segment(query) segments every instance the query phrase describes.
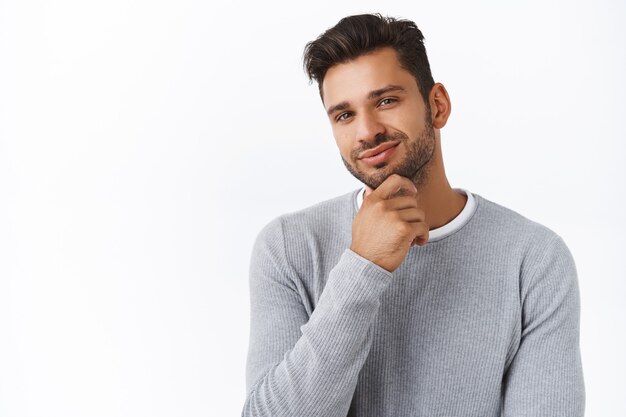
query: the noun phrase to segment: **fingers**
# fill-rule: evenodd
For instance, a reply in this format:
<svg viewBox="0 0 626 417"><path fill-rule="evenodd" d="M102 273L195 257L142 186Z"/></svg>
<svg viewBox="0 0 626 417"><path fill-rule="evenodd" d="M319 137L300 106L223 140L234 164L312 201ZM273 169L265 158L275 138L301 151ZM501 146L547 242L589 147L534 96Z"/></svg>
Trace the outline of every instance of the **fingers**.
<svg viewBox="0 0 626 417"><path fill-rule="evenodd" d="M424 222L419 222L415 223L409 223L414 227L413 232L414 230L414 237L411 244L412 245L416 244L421 246L425 245L428 241L429 237L429 230L427 224Z"/></svg>
<svg viewBox="0 0 626 417"><path fill-rule="evenodd" d="M417 245L419 246L423 246L428 242L428 238L418 237L417 237L412 241L411 246Z"/></svg>
<svg viewBox="0 0 626 417"><path fill-rule="evenodd" d="M419 208L417 200L414 196L400 196L402 197L397 197L387 200L381 201L381 204L384 204L386 209L391 210L401 210L411 208Z"/></svg>
<svg viewBox="0 0 626 417"><path fill-rule="evenodd" d="M407 178L396 174L392 174L376 189L371 194L371 196L380 199L386 200L394 197L408 195L417 195L417 189L413 183Z"/></svg>
<svg viewBox="0 0 626 417"><path fill-rule="evenodd" d="M425 222L425 215L424 211L414 207L402 209L397 211L397 214L402 221L411 223L418 222Z"/></svg>
<svg viewBox="0 0 626 417"><path fill-rule="evenodd" d="M405 225L405 227L409 227L411 230L409 235L412 239L411 246L416 244L422 246L426 244L429 238L429 228L427 224L424 220L424 213L422 210L414 208L409 208L397 211L398 215Z"/></svg>
<svg viewBox="0 0 626 417"><path fill-rule="evenodd" d="M382 204L383 212L393 211L397 219L401 221L403 231L401 233L411 239L410 246L417 245L423 246L428 242L429 234L429 227L425 220L425 212L419 208L420 204L416 186L408 178L395 174L391 174L378 188L374 189L366 185L366 191L365 195L370 204Z"/></svg>

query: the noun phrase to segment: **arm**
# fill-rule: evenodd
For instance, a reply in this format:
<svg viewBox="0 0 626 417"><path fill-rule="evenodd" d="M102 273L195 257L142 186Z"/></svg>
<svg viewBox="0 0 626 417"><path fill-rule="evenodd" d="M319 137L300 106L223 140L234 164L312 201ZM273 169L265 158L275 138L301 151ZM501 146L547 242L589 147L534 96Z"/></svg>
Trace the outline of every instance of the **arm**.
<svg viewBox="0 0 626 417"><path fill-rule="evenodd" d="M521 283L522 311L522 327L519 348L508 369L503 381L504 417L538 416L565 417L584 416L585 392L579 342L580 303L577 273L573 257L561 237L557 235L543 249L538 261L530 266L528 284Z"/></svg>
<svg viewBox="0 0 626 417"><path fill-rule="evenodd" d="M336 266L330 272L326 285L315 309L309 318L303 305L296 275L289 265L286 255L281 220L277 219L267 225L258 236L253 249L250 270L250 299L251 305L250 336L246 370L246 399L242 413L245 417L260 416L284 417L291 416L342 416L347 415L360 371L368 355L371 343L371 324L378 313L380 296L391 280L391 273L346 248Z"/></svg>

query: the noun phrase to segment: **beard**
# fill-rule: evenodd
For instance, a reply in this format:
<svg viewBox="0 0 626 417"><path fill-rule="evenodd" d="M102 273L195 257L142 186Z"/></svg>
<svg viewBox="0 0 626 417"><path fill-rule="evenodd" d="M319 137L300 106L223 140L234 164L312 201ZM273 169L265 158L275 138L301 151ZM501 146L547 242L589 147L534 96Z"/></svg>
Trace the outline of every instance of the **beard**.
<svg viewBox="0 0 626 417"><path fill-rule="evenodd" d="M430 165L435 149L435 134L431 118L430 111L426 111L426 122L424 131L414 140L410 140L406 134L399 131L389 135L385 134L379 134L374 138L374 142L352 150L350 157L354 164L354 166L341 156L343 162L349 172L360 181L373 189L377 188L384 182L386 178L394 173L410 179L415 185L419 192L428 181ZM367 174L355 167L358 157L363 151L376 147L383 143L394 140L400 140L399 147L402 143L407 151L404 158L395 165L391 165L386 161L374 166L376 170L373 174Z"/></svg>

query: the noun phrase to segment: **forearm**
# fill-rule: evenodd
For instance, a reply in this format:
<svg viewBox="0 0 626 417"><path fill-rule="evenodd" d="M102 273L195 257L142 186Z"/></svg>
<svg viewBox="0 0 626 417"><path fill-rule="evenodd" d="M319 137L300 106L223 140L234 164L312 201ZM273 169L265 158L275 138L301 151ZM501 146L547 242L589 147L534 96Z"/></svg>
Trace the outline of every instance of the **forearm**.
<svg viewBox="0 0 626 417"><path fill-rule="evenodd" d="M359 373L368 355L371 342L371 325L378 313L381 295L391 279L391 274L347 249L329 276L328 281L308 322L301 327L302 334L292 349L285 354L281 362L273 366L252 388L247 397L242 415L247 417L274 416L345 416L348 411ZM251 339L250 343L263 343Z"/></svg>

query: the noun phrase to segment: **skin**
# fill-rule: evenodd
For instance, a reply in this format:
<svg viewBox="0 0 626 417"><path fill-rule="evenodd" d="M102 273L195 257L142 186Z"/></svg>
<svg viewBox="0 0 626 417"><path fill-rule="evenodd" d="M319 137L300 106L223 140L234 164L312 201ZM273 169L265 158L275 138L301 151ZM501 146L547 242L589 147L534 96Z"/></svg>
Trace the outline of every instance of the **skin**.
<svg viewBox="0 0 626 417"><path fill-rule="evenodd" d="M428 239L428 231L447 224L459 214L465 205L467 197L453 190L446 178L441 149L440 129L444 127L450 114L451 104L447 91L441 83L436 83L429 93L430 112L419 91L416 79L401 66L394 49L385 47L347 62L331 66L324 77L321 92L323 101L341 157L348 170L367 186L364 201L352 224L352 251L389 271L397 270L413 244L424 245ZM389 160L371 167L358 158L361 153L389 141L398 144Z"/></svg>

